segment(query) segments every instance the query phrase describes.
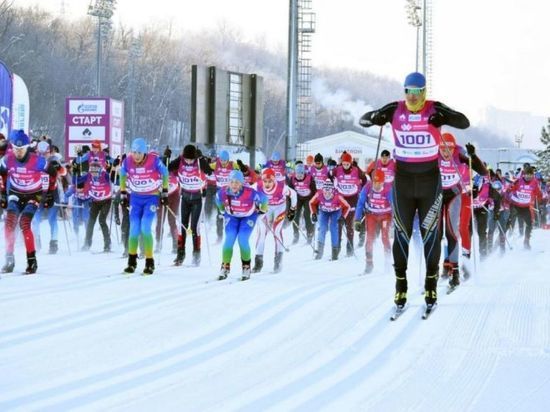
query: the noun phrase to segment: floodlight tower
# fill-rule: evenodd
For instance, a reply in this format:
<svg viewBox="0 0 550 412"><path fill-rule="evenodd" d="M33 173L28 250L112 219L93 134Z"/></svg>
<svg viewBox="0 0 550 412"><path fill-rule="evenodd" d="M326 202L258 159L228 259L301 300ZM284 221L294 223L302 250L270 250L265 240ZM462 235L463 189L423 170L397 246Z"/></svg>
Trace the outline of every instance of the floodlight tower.
<svg viewBox="0 0 550 412"><path fill-rule="evenodd" d="M416 28L416 71L423 73L426 77L428 94L432 92L432 73L433 51L433 43L432 4L432 0L406 0L406 8L407 20L410 25Z"/></svg>
<svg viewBox="0 0 550 412"><path fill-rule="evenodd" d="M110 20L114 12L116 5L116 0L95 0L95 4L92 4L93 0L91 1L88 7L88 15L98 17L97 40L96 67L96 95L101 96L101 67L102 33L102 28L106 28L105 33L107 33L111 26L111 22Z"/></svg>

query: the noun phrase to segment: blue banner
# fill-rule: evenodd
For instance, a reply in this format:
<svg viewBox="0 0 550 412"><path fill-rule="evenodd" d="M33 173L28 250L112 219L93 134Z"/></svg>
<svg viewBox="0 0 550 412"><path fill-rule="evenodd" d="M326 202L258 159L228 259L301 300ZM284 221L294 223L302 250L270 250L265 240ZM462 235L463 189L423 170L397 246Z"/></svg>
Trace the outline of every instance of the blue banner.
<svg viewBox="0 0 550 412"><path fill-rule="evenodd" d="M7 67L0 61L0 132L4 134L8 138L11 127L11 112L13 93L11 74Z"/></svg>

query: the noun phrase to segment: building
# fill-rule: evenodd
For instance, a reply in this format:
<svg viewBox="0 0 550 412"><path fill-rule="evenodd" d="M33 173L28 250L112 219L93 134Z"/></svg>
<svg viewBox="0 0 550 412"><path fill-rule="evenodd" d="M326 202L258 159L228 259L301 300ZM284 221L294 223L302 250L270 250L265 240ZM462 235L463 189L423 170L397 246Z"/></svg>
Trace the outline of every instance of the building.
<svg viewBox="0 0 550 412"><path fill-rule="evenodd" d="M488 164L491 168L495 169L500 168L504 172L515 170L519 167L522 167L524 163L530 163L531 165L535 165L538 159L537 155L535 154L533 150L510 147L504 148L481 148L476 151L480 159Z"/></svg>
<svg viewBox="0 0 550 412"><path fill-rule="evenodd" d="M363 168L375 158L378 144L378 135L369 135L360 133L353 131L344 131L338 133L315 139L306 141L298 145L298 151L301 155L299 160L305 161L306 155L321 153L325 159L325 164L328 157L337 161L344 151L350 153L359 166ZM384 135L380 143L379 151L386 149L393 153L393 141L389 140L387 131L385 129Z"/></svg>

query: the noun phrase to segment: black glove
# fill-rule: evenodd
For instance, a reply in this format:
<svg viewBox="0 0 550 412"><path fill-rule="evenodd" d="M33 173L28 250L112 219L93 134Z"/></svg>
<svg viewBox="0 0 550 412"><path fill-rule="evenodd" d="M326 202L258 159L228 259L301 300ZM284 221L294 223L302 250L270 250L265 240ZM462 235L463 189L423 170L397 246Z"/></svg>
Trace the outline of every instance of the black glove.
<svg viewBox="0 0 550 412"><path fill-rule="evenodd" d="M120 165L121 162L119 157L117 157L113 162L113 167L118 167L116 166Z"/></svg>
<svg viewBox="0 0 550 412"><path fill-rule="evenodd" d="M244 174L248 169L248 167L239 159L237 159L237 163L239 167L239 168Z"/></svg>
<svg viewBox="0 0 550 412"><path fill-rule="evenodd" d="M469 143L468 143L465 145L468 155L471 156L475 155L475 146L473 144Z"/></svg>
<svg viewBox="0 0 550 412"><path fill-rule="evenodd" d="M354 223L354 225L355 231L360 232L362 231L363 225L361 221L357 221L357 219Z"/></svg>
<svg viewBox="0 0 550 412"><path fill-rule="evenodd" d="M204 189L201 191L201 195L204 199L207 195L207 193L206 189Z"/></svg>
<svg viewBox="0 0 550 412"><path fill-rule="evenodd" d="M292 208L291 208L287 211L286 216L289 222L292 222L295 216L296 212L296 210Z"/></svg>
<svg viewBox="0 0 550 412"><path fill-rule="evenodd" d="M341 215L338 219L338 223L344 225L345 225L346 221L345 217Z"/></svg>
<svg viewBox="0 0 550 412"><path fill-rule="evenodd" d="M46 210L54 205L54 195L52 191L49 191L44 195L43 206Z"/></svg>
<svg viewBox="0 0 550 412"><path fill-rule="evenodd" d="M313 213L311 215L311 221L314 223L316 223L318 220L317 214Z"/></svg>
<svg viewBox="0 0 550 412"><path fill-rule="evenodd" d="M129 204L129 200L127 191L125 190L121 190L120 195L120 203L123 208L128 208Z"/></svg>
<svg viewBox="0 0 550 412"><path fill-rule="evenodd" d="M7 194L3 192L3 193L0 194L0 208L5 209L7 208L8 203L7 198Z"/></svg>
<svg viewBox="0 0 550 412"><path fill-rule="evenodd" d="M444 114L439 111L437 111L431 115L430 116L428 120L428 123L436 127L440 127L445 124L446 124L446 118Z"/></svg>
<svg viewBox="0 0 550 412"><path fill-rule="evenodd" d="M168 201L168 189L164 188L163 188L160 195L160 204L164 206L167 205Z"/></svg>
<svg viewBox="0 0 550 412"><path fill-rule="evenodd" d="M500 216L500 212L498 211L494 211L493 214L493 219L494 221L498 221Z"/></svg>
<svg viewBox="0 0 550 412"><path fill-rule="evenodd" d="M369 127L375 125L382 125L388 122L388 117L385 113L381 113L378 111L372 111L374 112L369 112L363 115L360 120L359 123L362 127Z"/></svg>

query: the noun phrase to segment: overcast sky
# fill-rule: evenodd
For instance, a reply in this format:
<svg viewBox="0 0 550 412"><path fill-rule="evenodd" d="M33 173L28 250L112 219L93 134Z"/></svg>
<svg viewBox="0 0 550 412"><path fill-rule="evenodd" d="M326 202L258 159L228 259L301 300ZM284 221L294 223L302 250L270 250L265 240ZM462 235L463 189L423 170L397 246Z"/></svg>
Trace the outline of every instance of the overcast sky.
<svg viewBox="0 0 550 412"><path fill-rule="evenodd" d="M432 0L434 11L434 72L432 97L468 114L476 122L484 106L491 105L501 109L530 112L537 115L550 116L550 35L548 27L550 12L550 0ZM415 69L415 29L407 24L404 0L311 0L317 18L317 31L313 38L313 64L319 66L346 67L364 69L401 82L407 73ZM136 27L155 21L171 22L183 30L197 30L216 27L222 20L241 30L244 38L253 41L263 38L272 49L286 49L288 33L288 0L118 0L114 22ZM89 0L15 0L14 5L37 4L54 12L59 12L63 2L67 16L85 16Z"/></svg>

